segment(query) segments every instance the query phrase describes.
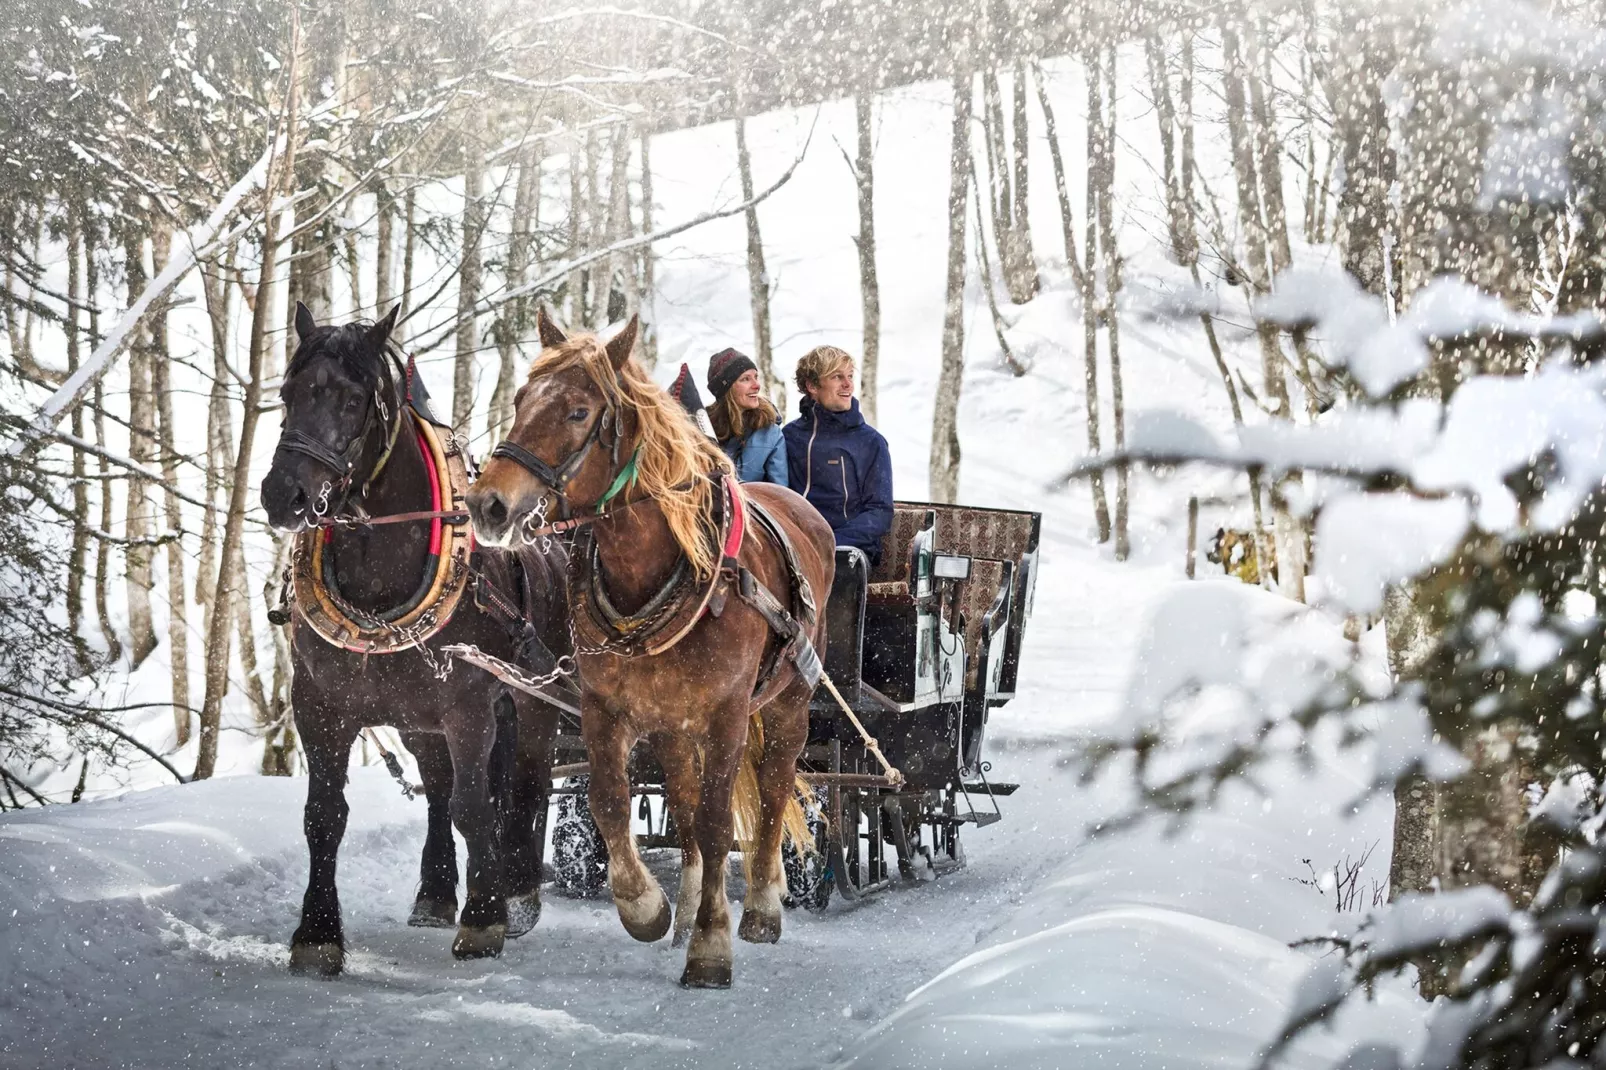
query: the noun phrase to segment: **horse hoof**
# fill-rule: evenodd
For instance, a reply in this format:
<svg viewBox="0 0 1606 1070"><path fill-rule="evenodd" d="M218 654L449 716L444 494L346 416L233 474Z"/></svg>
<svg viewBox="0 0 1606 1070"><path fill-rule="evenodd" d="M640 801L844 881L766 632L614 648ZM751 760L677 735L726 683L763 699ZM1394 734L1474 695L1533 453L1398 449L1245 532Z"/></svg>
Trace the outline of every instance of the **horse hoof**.
<svg viewBox="0 0 1606 1070"><path fill-rule="evenodd" d="M495 924L480 928L460 926L452 948L454 956L459 959L469 959L495 957L501 955L507 934L507 925Z"/></svg>
<svg viewBox="0 0 1606 1070"><path fill-rule="evenodd" d="M642 942L653 942L663 937L671 928L672 914L667 899L660 890L656 890L656 909L649 915L638 907L650 905L650 894L642 898L649 900L649 904L616 901L621 922L628 933L635 939Z"/></svg>
<svg viewBox="0 0 1606 1070"><path fill-rule="evenodd" d="M410 927L441 928L449 928L455 926L457 919L457 905L455 900L441 900L420 896L415 902L407 922Z"/></svg>
<svg viewBox="0 0 1606 1070"><path fill-rule="evenodd" d="M732 968L730 962L704 959L690 959L687 964L680 980L681 987L707 989L729 989L732 984Z"/></svg>
<svg viewBox="0 0 1606 1070"><path fill-rule="evenodd" d="M530 931L538 924L542 910L542 905L539 890L534 890L523 895L509 897L506 902L508 916L507 937L513 939L523 936Z"/></svg>
<svg viewBox="0 0 1606 1070"><path fill-rule="evenodd" d="M292 945L289 967L294 974L333 977L343 972L344 948L338 943L328 942L324 943Z"/></svg>
<svg viewBox="0 0 1606 1070"><path fill-rule="evenodd" d="M738 929L738 935L742 940L753 943L772 944L778 942L781 936L782 924L781 916L749 910L744 910Z"/></svg>

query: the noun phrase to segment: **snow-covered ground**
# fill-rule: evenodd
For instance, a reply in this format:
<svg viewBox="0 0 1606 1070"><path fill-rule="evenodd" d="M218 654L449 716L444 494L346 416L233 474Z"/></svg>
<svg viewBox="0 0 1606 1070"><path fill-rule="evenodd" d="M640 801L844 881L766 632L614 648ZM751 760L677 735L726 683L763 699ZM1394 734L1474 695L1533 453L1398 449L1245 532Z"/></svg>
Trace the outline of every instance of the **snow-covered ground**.
<svg viewBox="0 0 1606 1070"><path fill-rule="evenodd" d="M1043 488L1084 450L1080 308L1053 267L1060 229L1047 177L1033 184L1033 209L1047 290L1017 315L1011 336L1033 367L1020 379L1000 367L981 291L969 292L968 365L961 407L963 501L1044 511L1043 567L1016 702L994 715L991 777L1023 784L1000 824L967 834L968 869L815 917L791 912L779 946L737 945L735 990L722 994L679 990L680 951L631 942L606 902L548 898L542 923L494 962L454 963L447 933L405 928L423 830L422 804L404 802L380 769L358 769L340 873L350 952L347 974L334 982L293 977L284 970L307 868L298 819L305 783L238 776L0 817L0 1066L589 1066L814 1067L842 1060L865 1066L1246 1067L1277 1026L1312 955L1286 944L1336 925L1326 892L1298 881L1374 845L1362 883L1387 879L1388 804L1345 812L1364 785L1343 759L1322 760L1313 774L1286 768L1171 838L1155 827L1090 840L1088 827L1128 802L1118 777L1083 785L1070 761L1078 741L1120 712L1148 612L1182 576L1184 499L1204 498L1203 531L1239 518L1212 498L1230 489L1223 476L1134 476L1133 561L1119 565L1093 538L1088 490ZM883 314L879 423L891 442L900 497L923 496L941 323L948 139L946 87L921 86L888 95L879 115L877 192ZM751 133L760 187L782 171L813 125L811 151L792 182L761 208L781 370L821 341L860 348L853 187L834 142L852 143L852 107L840 104L756 119ZM1225 401L1197 327L1148 317L1144 308L1178 281L1149 238L1158 217L1144 163L1150 128L1132 118L1119 168L1134 193L1123 202L1130 294L1123 332L1127 409L1174 408L1224 429ZM664 379L686 358L700 375L707 353L750 340L742 222L735 218L689 232L663 245L656 309ZM653 151L660 220L679 220L735 197L734 138L728 124L659 137ZM1401 995L1345 1021L1342 1035L1412 1036L1422 1012ZM164 647L122 691L159 700L167 678ZM228 732L222 769L249 774L258 759L249 735ZM1080 78L1065 66L1052 87L1064 125L1079 112ZM1331 1061L1344 1045L1318 1036L1299 1065ZM422 373L444 398L450 364L426 360ZM1042 142L1033 145L1035 174L1051 173ZM1066 136L1069 169L1079 182L1076 138ZM676 879L667 857L656 864L667 885ZM1130 94L1124 116L1147 114ZM136 770L134 786L161 782ZM1244 340L1224 328L1230 352Z"/></svg>

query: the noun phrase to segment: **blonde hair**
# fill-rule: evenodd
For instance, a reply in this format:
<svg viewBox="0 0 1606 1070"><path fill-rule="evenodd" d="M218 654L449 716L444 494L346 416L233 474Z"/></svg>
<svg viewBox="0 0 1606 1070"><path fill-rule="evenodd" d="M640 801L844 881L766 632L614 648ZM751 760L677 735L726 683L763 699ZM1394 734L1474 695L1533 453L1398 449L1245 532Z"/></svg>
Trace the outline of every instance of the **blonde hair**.
<svg viewBox="0 0 1606 1070"><path fill-rule="evenodd" d="M796 385L804 398L808 397L808 386L812 385L817 388L824 379L846 365L853 365L854 357L844 350L834 346L822 345L811 350L800 359L796 367L795 376Z"/></svg>
<svg viewBox="0 0 1606 1070"><path fill-rule="evenodd" d="M728 390L721 398L707 408L711 425L717 439L722 443L733 437L744 438L751 433L771 426L778 422L778 414L773 404L761 394L758 399L759 405L752 409L744 409L735 401L734 390Z"/></svg>
<svg viewBox="0 0 1606 1070"><path fill-rule="evenodd" d="M603 345L593 335L577 335L543 351L530 368L529 380L579 367L604 395L617 421L626 413L635 415L638 484L659 506L675 540L700 577L707 579L717 570L720 548L713 545L718 535L712 520L714 483L705 476L714 473L733 473L733 466L724 453L686 418L684 409L648 376L632 357L617 372Z"/></svg>

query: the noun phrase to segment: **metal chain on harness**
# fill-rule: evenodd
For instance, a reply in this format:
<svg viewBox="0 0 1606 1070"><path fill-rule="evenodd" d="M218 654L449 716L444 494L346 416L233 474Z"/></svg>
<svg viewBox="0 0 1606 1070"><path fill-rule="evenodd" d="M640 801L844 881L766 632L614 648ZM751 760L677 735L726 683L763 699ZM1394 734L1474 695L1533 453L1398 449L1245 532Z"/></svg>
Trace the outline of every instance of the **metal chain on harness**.
<svg viewBox="0 0 1606 1070"><path fill-rule="evenodd" d="M558 656L553 670L545 675L537 676L505 660L487 655L474 644L453 644L442 649L449 658L497 663L498 672L523 688L530 688L535 693L565 677L573 676L578 670L573 657L567 654Z"/></svg>

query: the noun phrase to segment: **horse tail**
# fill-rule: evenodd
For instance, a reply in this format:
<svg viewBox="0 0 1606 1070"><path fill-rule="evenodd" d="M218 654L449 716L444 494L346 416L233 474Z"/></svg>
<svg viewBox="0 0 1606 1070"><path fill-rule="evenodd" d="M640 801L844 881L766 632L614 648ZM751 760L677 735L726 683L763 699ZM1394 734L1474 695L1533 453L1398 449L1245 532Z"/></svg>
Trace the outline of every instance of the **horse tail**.
<svg viewBox="0 0 1606 1070"><path fill-rule="evenodd" d="M513 807L515 789L518 742L518 724L515 706L510 696L504 690L494 702L495 733L487 768L488 788L499 831L506 824Z"/></svg>
<svg viewBox="0 0 1606 1070"><path fill-rule="evenodd" d="M757 771L764 749L764 738L761 714L756 711L751 714L747 738L733 787L732 802L737 842L741 848L744 876L751 881L751 861L756 848L761 822L761 804ZM783 839L790 839L797 849L807 852L815 851L814 840L798 797L800 793L806 796L812 789L798 777L795 791L788 801L782 816Z"/></svg>

